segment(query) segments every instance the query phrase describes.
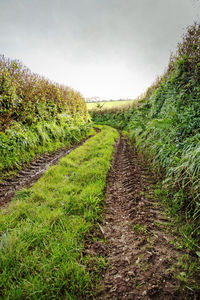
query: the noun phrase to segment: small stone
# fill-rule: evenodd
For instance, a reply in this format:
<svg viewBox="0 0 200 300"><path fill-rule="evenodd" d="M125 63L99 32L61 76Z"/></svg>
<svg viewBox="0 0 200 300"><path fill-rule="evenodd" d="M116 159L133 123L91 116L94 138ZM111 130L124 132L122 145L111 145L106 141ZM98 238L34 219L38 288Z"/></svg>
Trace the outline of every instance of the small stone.
<svg viewBox="0 0 200 300"><path fill-rule="evenodd" d="M127 275L128 274L130 276L131 276L135 275L133 271L128 271Z"/></svg>
<svg viewBox="0 0 200 300"><path fill-rule="evenodd" d="M147 291L143 291L142 295L144 296L147 295Z"/></svg>

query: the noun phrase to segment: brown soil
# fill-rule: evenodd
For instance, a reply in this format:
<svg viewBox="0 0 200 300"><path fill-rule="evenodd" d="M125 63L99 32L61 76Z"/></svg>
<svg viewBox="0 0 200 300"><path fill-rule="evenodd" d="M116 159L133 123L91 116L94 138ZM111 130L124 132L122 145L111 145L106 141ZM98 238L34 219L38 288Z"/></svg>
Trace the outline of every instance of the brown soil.
<svg viewBox="0 0 200 300"><path fill-rule="evenodd" d="M93 136L89 136L84 138L81 142L69 148L61 149L56 152L52 154L47 153L34 160L27 166L26 166L15 176L10 177L0 183L0 207L4 207L9 203L14 196L17 191L24 187L28 187L40 178L44 174L48 167L56 164L64 155L69 154L73 150L82 145L87 140ZM100 130L97 128L94 129L98 133Z"/></svg>
<svg viewBox="0 0 200 300"><path fill-rule="evenodd" d="M155 201L154 196L153 187L155 183L147 168L144 165L137 153L124 137L120 137L120 139L116 146L112 167L107 179L107 189L106 212L103 223L100 226L100 230L106 241L105 243L99 241L91 245L87 245L86 253L97 255L103 255L107 257L108 267L102 275L101 290L95 299L156 299L199 299L200 294L191 290L183 286L182 282L176 279L175 272L179 273L182 268L173 270L173 266L177 265L178 259L188 252L186 249L177 249L173 242L177 239L172 233L172 221L164 212L162 205ZM191 260L196 259L191 256Z"/></svg>

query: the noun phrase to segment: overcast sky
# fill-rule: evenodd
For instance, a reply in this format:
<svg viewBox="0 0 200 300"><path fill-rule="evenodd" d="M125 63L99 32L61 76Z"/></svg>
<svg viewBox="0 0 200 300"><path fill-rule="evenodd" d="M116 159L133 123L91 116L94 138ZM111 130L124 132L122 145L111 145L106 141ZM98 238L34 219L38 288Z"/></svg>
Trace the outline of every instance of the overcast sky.
<svg viewBox="0 0 200 300"><path fill-rule="evenodd" d="M155 80L156 76L162 74L168 63L170 52L175 50L177 44L188 25L200 20L200 1L196 0L0 0L0 54L20 60L33 71L55 81L66 85L80 91L84 97L98 96L104 99L133 98L141 94Z"/></svg>

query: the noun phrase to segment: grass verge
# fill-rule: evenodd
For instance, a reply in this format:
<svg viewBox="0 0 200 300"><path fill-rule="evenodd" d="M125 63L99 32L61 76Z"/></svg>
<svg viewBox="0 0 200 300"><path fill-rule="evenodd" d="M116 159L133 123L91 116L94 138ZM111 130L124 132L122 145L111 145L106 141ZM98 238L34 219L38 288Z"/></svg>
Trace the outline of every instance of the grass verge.
<svg viewBox="0 0 200 300"><path fill-rule="evenodd" d="M36 157L47 152L55 152L59 149L78 143L86 136L90 134L91 124L82 120L79 118L73 118L69 116L60 114L55 120L47 122L40 122L31 126L27 126L16 122L14 125L4 132L0 132L0 180L16 174L20 170L24 164L28 163Z"/></svg>
<svg viewBox="0 0 200 300"><path fill-rule="evenodd" d="M0 296L5 299L78 299L91 296L93 274L86 270L87 262L82 256L85 238L95 221L100 218L103 205L104 194L106 183L106 175L109 169L115 141L118 137L117 130L101 125L101 132L60 160L58 165L51 167L39 181L30 188L19 192L8 208L1 211L0 216Z"/></svg>

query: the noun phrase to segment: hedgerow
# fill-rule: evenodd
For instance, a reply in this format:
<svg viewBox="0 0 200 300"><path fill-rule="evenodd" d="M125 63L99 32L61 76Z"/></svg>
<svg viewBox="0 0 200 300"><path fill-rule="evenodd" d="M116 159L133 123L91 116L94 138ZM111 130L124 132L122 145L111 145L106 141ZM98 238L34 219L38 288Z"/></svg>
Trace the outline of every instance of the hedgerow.
<svg viewBox="0 0 200 300"><path fill-rule="evenodd" d="M62 86L36 74L33 73L19 61L8 59L0 55L0 179L5 171L9 172L13 169L19 169L23 164L28 162L37 155L45 152L54 151L61 147L66 146L81 140L86 135L90 128L89 120L85 102L81 94L70 88Z"/></svg>
<svg viewBox="0 0 200 300"><path fill-rule="evenodd" d="M21 122L24 124L31 125L36 123L39 121L47 121L52 120L59 114L65 112L73 116L75 115L79 115L87 121L87 109L83 98L80 93L68 87L63 86L53 82L32 72L19 61L8 59L1 55L0 58L0 130L4 131L11 126L13 121Z"/></svg>
<svg viewBox="0 0 200 300"><path fill-rule="evenodd" d="M119 110L95 112L92 113L93 120L98 123L111 125L128 131L130 136L135 140L137 146L140 151L151 163L156 173L163 178L163 188L166 187L168 192L168 205L173 209L175 213L180 212L188 222L198 224L191 228L190 236L191 240L194 233L196 235L200 234L200 229L198 223L200 215L200 184L199 180L200 176L200 24L195 24L189 27L183 38L183 42L178 45L176 53L171 56L168 68L164 75L156 80L156 81L147 91L141 100L138 107L125 110Z"/></svg>
<svg viewBox="0 0 200 300"><path fill-rule="evenodd" d="M56 119L49 122L41 121L30 126L23 125L19 122L13 123L12 127L8 129L4 132L0 132L0 178L6 170L8 171L15 170L20 169L24 164L29 162L37 155L47 152L55 152L57 149L75 144L85 137L91 128L91 124L84 121L77 117L77 119L65 114L59 114Z"/></svg>

